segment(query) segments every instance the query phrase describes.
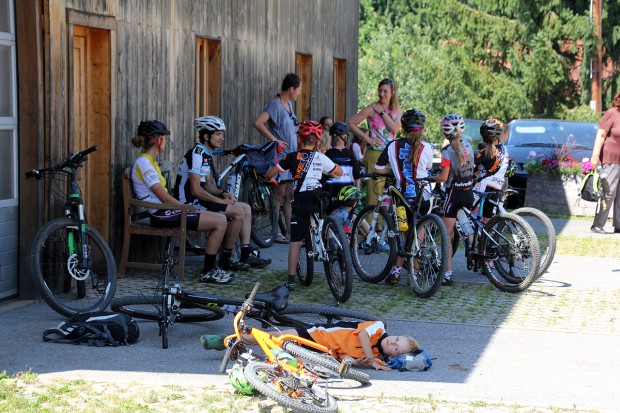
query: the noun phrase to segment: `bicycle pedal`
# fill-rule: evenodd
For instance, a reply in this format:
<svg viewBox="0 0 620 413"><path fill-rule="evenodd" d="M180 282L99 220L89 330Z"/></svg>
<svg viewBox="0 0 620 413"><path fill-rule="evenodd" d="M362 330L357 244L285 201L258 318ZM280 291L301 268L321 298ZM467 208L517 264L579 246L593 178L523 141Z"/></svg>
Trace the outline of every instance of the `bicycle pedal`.
<svg viewBox="0 0 620 413"><path fill-rule="evenodd" d="M352 365L352 360L348 358L344 358L340 364L338 371L339 376L341 376L346 375L349 371Z"/></svg>

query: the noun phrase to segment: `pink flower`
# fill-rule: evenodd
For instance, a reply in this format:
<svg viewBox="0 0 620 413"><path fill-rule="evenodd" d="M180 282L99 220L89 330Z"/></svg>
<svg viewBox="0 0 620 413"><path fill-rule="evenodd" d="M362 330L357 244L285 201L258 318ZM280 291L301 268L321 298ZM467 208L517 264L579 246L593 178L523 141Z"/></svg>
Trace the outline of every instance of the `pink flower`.
<svg viewBox="0 0 620 413"><path fill-rule="evenodd" d="M529 159L536 157L536 155L537 155L535 151L534 152L533 150L529 152L528 158L531 158Z"/></svg>

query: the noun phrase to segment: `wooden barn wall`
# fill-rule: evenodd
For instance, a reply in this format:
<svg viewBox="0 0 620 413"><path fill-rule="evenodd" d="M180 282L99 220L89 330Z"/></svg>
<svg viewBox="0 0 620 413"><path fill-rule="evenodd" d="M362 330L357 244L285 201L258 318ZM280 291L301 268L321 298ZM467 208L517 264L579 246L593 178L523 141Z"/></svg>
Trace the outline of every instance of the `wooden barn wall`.
<svg viewBox="0 0 620 413"><path fill-rule="evenodd" d="M69 136L68 123L69 41L67 16L75 13L87 16L113 17L116 22L112 36L112 147L110 241L114 250L118 255L122 236L122 212L119 174L125 166L132 164L139 152L129 143L140 120L158 118L168 125L174 134L163 157L177 164L179 158L191 145L194 139L193 122L195 115L195 48L196 36L221 40L221 116L227 125L226 149L240 143L260 143L265 140L252 128L253 119L278 92L284 75L295 70L295 53L312 54L312 81L311 115L314 119L333 114L333 57L347 60L346 115L351 116L357 109L357 65L359 0L44 0L23 0L42 11L43 38L38 53L43 68L39 80L43 82L44 104L43 116L44 146L37 159L39 165L48 165L66 154ZM34 205L30 207L27 199L22 199L21 213L39 216ZM38 144L39 136L20 136L21 147Z"/></svg>

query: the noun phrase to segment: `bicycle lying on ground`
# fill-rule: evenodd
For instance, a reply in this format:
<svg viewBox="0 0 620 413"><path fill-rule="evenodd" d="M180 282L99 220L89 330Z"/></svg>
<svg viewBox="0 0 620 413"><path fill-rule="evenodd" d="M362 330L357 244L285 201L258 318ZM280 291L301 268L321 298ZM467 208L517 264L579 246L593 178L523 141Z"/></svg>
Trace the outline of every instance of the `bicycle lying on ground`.
<svg viewBox="0 0 620 413"><path fill-rule="evenodd" d="M252 212L251 238L259 248L267 248L273 244L277 230L277 222L276 209L273 196L270 190L271 184L263 178L269 153L276 150L277 142L270 142L265 144L255 146L243 144L231 150L217 150L212 153L216 155L234 155L234 159L221 174L214 174L214 178L218 188L223 189L234 195L236 199L249 204Z"/></svg>
<svg viewBox="0 0 620 413"><path fill-rule="evenodd" d="M480 197L471 210L478 210L477 214L472 213L470 209L464 207L460 209L465 213L465 223L457 219L456 229L465 246L465 254L467 258L467 269L475 271L482 271L493 285L504 292L517 293L526 290L538 277L540 258L540 249L535 232L527 222L519 216L512 213L499 213L485 223L481 222L484 203L487 197L495 194L495 191L487 192L473 191Z"/></svg>
<svg viewBox="0 0 620 413"><path fill-rule="evenodd" d="M327 393L328 381L332 377L350 378L364 384L369 382L369 376L365 373L352 369L350 359L339 363L332 355L328 348L313 341L293 335L282 335L278 337L269 333L247 325L246 318L250 316L260 283L256 283L252 291L235 317L233 323L235 332L224 339L227 350L222 361L219 372L224 372L229 361L237 361L236 366L232 369L243 369L243 374L252 387L262 394L272 399L282 406L301 412L334 412L338 410L335 399ZM265 356L260 358L246 347L244 337L251 336L259 345ZM327 379L322 388L319 379Z"/></svg>
<svg viewBox="0 0 620 413"><path fill-rule="evenodd" d="M227 297L183 290L178 283L169 279L170 273L176 262L173 257L174 245L173 239L167 239L162 267L162 276L157 286L148 292L137 295L118 297L112 300L111 307L113 311L127 314L135 318L157 321L163 348L168 348L168 327L175 323L213 321L221 318L228 312L236 313L238 308L245 303L243 299ZM264 327L275 326L300 327L307 328L315 324L323 324L343 320L379 320L385 322L382 318L366 312L325 305L288 304L289 290L284 286L279 286L270 291L256 294L252 310L246 316L260 321Z"/></svg>
<svg viewBox="0 0 620 413"><path fill-rule="evenodd" d="M335 299L340 302L345 302L351 297L353 281L353 270L347 236L341 224L334 217L325 215L325 207L329 196L329 192L324 192L319 195L319 211L314 213L311 217L309 234L302 244L297 267L297 275L302 285L308 286L312 284L314 276L314 262L323 262L328 285Z"/></svg>
<svg viewBox="0 0 620 413"><path fill-rule="evenodd" d="M377 204L367 206L361 210L353 222L350 245L354 267L362 280L373 283L379 282L387 277L397 255L407 259L410 286L415 295L422 298L431 297L439 288L446 270L447 258L449 251L447 231L443 222L439 217L433 214L422 216L418 213L423 197L418 195L415 206L410 203L395 186L395 177L369 173L361 176L376 179L385 176L386 182L384 193L379 195ZM407 229L400 231L397 210L400 206L405 208L407 219ZM432 178L416 179L422 194L425 187L432 182ZM362 228L364 220L368 221L370 229L367 234Z"/></svg>
<svg viewBox="0 0 620 413"><path fill-rule="evenodd" d="M117 279L116 263L108 244L95 228L88 225L84 210L84 204L77 178L77 170L87 159L87 155L97 150L97 145L70 156L52 167L33 169L26 173L26 178L48 179L50 183L49 187L52 194L66 199L64 217L51 220L39 229L32 243L30 253L30 268L35 282L44 299L50 307L63 316L69 317L79 312L103 311L113 298L116 289ZM67 188L63 188L65 175Z"/></svg>

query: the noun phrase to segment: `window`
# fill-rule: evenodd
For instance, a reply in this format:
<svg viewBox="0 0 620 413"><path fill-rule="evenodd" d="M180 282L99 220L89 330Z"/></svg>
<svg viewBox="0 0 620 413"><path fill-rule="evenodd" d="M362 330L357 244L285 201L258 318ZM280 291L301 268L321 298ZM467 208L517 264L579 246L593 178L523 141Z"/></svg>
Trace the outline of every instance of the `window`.
<svg viewBox="0 0 620 413"><path fill-rule="evenodd" d="M296 70L302 81L302 91L296 102L296 114L299 121L307 120L312 118L311 98L312 96L312 56L310 55L296 53Z"/></svg>
<svg viewBox="0 0 620 413"><path fill-rule="evenodd" d="M18 157L17 148L17 97L16 52L13 19L13 2L9 0L0 0L0 149L0 173L3 178L0 184L0 208L13 206L17 206L17 161Z"/></svg>
<svg viewBox="0 0 620 413"><path fill-rule="evenodd" d="M221 41L207 38L197 38L196 43L196 116L219 115L221 106L220 98L221 94L220 83L221 85Z"/></svg>
<svg viewBox="0 0 620 413"><path fill-rule="evenodd" d="M346 121L346 60L342 59L334 58L333 64L334 104L333 102L334 112L334 119L340 121Z"/></svg>

